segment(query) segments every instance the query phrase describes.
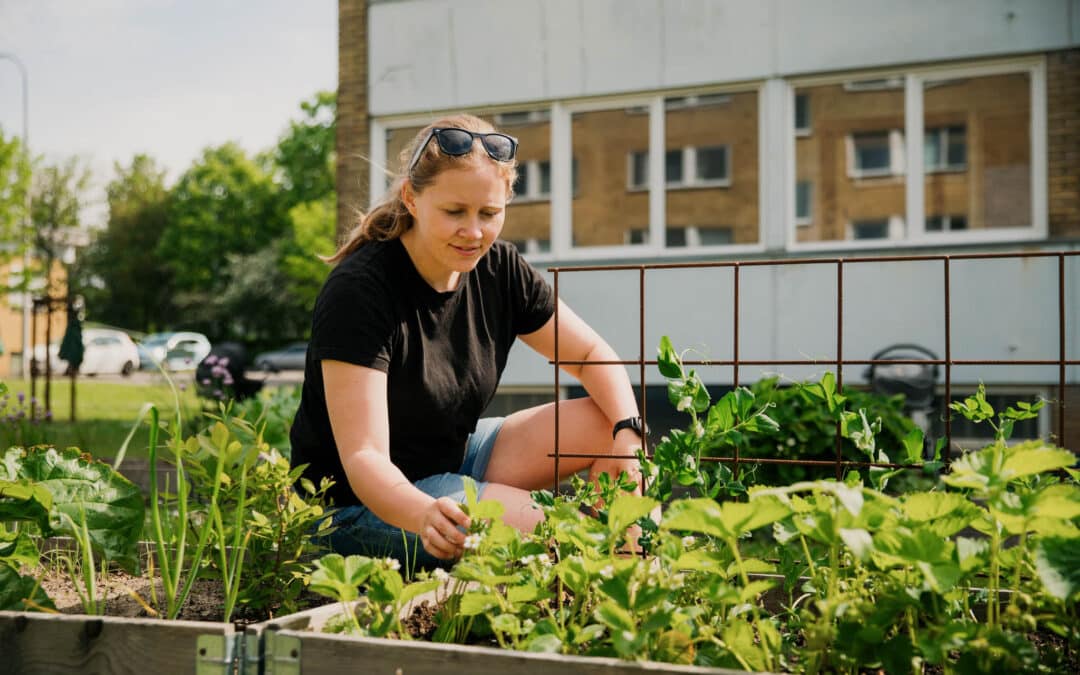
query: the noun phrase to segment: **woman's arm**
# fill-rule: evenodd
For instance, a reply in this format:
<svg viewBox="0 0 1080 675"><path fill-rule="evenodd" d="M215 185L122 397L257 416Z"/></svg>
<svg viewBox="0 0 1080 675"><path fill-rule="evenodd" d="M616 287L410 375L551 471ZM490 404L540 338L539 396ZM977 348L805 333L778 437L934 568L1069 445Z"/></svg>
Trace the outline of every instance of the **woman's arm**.
<svg viewBox="0 0 1080 675"><path fill-rule="evenodd" d="M335 360L322 360L321 365L328 411L335 442L350 486L362 503L384 522L418 534L426 550L437 558L448 559L461 555L464 537L456 525L468 527L468 517L453 500L447 497L435 499L416 488L389 458L389 416L387 402L387 375L380 371Z"/></svg>
<svg viewBox="0 0 1080 675"><path fill-rule="evenodd" d="M563 370L578 379L613 427L617 421L640 414L625 367L620 365L575 365L562 366ZM560 300L558 309L559 327L559 360L578 361L615 361L620 359L611 347L584 321ZM532 333L520 336L521 340L543 356L553 360L555 355L555 319L553 315L540 329ZM642 446L642 441L631 429L622 429L610 448L613 455L634 455L636 449ZM636 477L639 470L636 459L597 460L600 466L593 466L609 473L625 470Z"/></svg>

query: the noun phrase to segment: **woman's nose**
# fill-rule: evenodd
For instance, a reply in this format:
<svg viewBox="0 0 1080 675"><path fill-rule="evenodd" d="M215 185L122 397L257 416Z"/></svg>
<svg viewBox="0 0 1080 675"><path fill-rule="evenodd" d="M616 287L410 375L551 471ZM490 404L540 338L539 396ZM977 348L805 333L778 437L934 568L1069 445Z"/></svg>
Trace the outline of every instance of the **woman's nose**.
<svg viewBox="0 0 1080 675"><path fill-rule="evenodd" d="M483 229L482 224L478 218L470 218L467 222L463 224L459 231L461 237L471 239L480 239L483 235Z"/></svg>

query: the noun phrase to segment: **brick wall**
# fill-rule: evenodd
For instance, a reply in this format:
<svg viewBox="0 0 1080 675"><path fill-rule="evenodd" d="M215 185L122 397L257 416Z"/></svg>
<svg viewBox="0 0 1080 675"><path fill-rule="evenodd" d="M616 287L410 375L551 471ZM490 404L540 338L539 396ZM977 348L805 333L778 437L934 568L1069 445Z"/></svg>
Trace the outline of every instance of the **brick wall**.
<svg viewBox="0 0 1080 675"><path fill-rule="evenodd" d="M1049 229L1051 237L1080 237L1080 49L1048 53L1047 61L1048 161L1048 189Z"/></svg>
<svg viewBox="0 0 1080 675"><path fill-rule="evenodd" d="M339 0L338 35L339 67L339 83L337 96L336 180L337 202L337 227L339 238L351 230L356 221L358 210L366 209L369 201L369 142L367 30L367 0Z"/></svg>

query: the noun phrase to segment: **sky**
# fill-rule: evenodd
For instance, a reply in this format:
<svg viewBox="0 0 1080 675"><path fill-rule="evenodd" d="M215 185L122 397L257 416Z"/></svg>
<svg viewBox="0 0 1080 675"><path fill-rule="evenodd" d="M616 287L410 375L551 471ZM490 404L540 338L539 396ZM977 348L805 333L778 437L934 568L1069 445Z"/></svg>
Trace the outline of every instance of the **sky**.
<svg viewBox="0 0 1080 675"><path fill-rule="evenodd" d="M169 185L208 147L234 140L250 153L270 148L300 112L298 105L318 91L337 88L337 0L0 0L0 53L12 53L25 65L29 80L29 139L32 152L53 163L74 154L85 158L95 178L87 219L104 220L104 186L114 175L113 163L129 164L136 153L150 154L166 171ZM11 62L0 57L0 126L6 136L23 134L22 83L19 71Z"/></svg>

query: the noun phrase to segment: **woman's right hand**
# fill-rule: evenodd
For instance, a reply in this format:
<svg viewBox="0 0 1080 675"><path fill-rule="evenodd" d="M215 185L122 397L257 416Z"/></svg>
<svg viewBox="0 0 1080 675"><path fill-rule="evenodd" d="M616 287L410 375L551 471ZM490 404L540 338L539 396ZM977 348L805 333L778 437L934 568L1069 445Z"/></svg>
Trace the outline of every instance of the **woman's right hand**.
<svg viewBox="0 0 1080 675"><path fill-rule="evenodd" d="M448 497L441 497L432 501L422 514L419 536L424 549L434 557L445 560L455 559L461 556L466 535L458 527L468 528L470 524L469 517L454 500Z"/></svg>

